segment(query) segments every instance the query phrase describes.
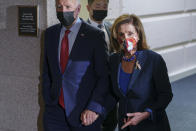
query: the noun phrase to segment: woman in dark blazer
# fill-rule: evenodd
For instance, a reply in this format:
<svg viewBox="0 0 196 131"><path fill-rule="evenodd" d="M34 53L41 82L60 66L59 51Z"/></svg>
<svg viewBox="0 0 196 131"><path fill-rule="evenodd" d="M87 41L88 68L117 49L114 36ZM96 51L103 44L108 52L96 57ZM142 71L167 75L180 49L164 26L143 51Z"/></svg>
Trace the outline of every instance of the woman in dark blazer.
<svg viewBox="0 0 196 131"><path fill-rule="evenodd" d="M113 90L119 104L118 114L119 128L120 131L170 131L169 122L165 110L171 100L173 96L168 76L167 69L166 65L162 57L158 54L148 49L145 36L144 30L142 24L140 20L136 15L123 15L116 19L112 27L111 32L111 40L112 38L111 50L115 52L110 56L109 64L110 62L111 78Z"/></svg>

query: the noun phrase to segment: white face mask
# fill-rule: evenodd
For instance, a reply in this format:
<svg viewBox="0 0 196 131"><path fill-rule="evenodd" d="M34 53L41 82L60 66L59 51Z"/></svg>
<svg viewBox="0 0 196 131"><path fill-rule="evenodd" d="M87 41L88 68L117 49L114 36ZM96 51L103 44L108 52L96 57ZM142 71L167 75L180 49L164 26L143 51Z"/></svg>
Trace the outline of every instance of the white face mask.
<svg viewBox="0 0 196 131"><path fill-rule="evenodd" d="M136 38L130 37L132 38L125 39L124 43L123 44L123 45L126 51L127 50L129 52L130 52L134 49L136 48L137 44L136 40L134 39Z"/></svg>

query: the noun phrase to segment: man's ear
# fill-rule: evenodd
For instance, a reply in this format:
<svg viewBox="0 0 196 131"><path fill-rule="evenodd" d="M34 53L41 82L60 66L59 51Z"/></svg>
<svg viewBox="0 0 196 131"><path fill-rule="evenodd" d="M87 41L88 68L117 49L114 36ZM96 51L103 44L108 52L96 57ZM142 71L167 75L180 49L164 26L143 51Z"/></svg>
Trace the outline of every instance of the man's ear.
<svg viewBox="0 0 196 131"><path fill-rule="evenodd" d="M88 11L89 13L90 11L90 6L88 5L86 5L86 7Z"/></svg>
<svg viewBox="0 0 196 131"><path fill-rule="evenodd" d="M80 13L81 9L81 4L79 4L78 9L78 13Z"/></svg>
<svg viewBox="0 0 196 131"><path fill-rule="evenodd" d="M79 14L81 9L81 5L79 4L76 11L74 11L74 16L75 18L78 17Z"/></svg>

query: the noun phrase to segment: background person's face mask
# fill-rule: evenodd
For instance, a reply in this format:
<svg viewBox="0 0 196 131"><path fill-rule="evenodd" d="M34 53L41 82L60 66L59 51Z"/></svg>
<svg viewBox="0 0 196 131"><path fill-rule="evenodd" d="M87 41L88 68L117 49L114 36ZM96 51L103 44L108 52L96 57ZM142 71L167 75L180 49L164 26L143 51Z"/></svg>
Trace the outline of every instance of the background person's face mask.
<svg viewBox="0 0 196 131"><path fill-rule="evenodd" d="M92 16L95 21L102 21L107 15L107 10L93 10L93 16Z"/></svg>

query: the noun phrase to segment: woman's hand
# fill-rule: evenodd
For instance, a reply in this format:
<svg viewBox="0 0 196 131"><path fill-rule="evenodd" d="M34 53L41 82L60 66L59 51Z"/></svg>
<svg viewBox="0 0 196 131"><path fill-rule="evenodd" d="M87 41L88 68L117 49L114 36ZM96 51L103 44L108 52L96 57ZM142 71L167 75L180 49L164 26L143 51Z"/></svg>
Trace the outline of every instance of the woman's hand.
<svg viewBox="0 0 196 131"><path fill-rule="evenodd" d="M141 122L142 121L146 119L150 116L150 112L138 112L134 113L127 113L128 118L126 119L124 119L124 123L126 123L120 128L122 129L126 128L125 127L133 125L134 126Z"/></svg>

